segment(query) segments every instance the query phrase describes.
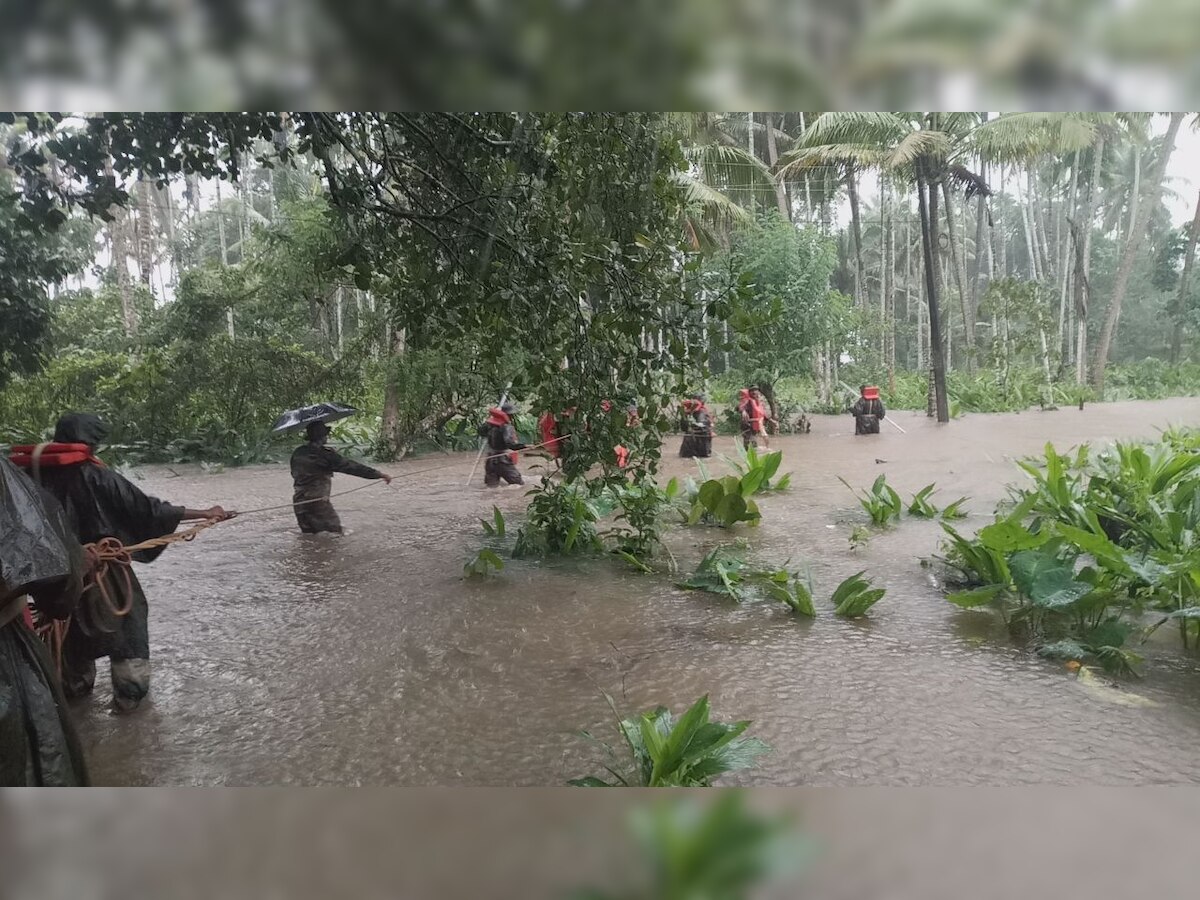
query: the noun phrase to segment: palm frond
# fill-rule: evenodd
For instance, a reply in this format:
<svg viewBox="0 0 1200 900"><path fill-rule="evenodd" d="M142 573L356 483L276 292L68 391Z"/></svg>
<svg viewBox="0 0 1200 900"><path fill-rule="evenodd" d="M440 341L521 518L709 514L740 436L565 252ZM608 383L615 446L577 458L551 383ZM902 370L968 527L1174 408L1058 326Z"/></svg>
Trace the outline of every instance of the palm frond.
<svg viewBox="0 0 1200 900"><path fill-rule="evenodd" d="M858 112L840 111L822 113L808 128L798 143L798 147L815 147L831 145L845 145L866 144L885 145L894 143L914 127L903 112Z"/></svg>
<svg viewBox="0 0 1200 900"><path fill-rule="evenodd" d="M943 156L949 152L952 143L947 134L941 131L921 130L911 132L903 137L893 150L887 155L886 164L888 168L899 168L911 165L917 158L927 156Z"/></svg>
<svg viewBox="0 0 1200 900"><path fill-rule="evenodd" d="M812 147L801 147L789 152L780 158L777 170L780 178L794 177L809 169L822 166L849 164L859 169L881 168L887 162L887 149L864 144L835 144Z"/></svg>

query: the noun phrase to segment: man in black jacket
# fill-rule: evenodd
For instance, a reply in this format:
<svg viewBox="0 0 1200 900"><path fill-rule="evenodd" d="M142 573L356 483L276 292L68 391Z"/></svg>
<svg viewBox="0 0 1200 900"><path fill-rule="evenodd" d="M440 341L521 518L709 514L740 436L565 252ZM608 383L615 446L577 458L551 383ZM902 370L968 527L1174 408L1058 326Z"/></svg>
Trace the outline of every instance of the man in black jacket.
<svg viewBox="0 0 1200 900"><path fill-rule="evenodd" d="M290 468L294 483L293 501L296 518L301 531L307 534L325 532L342 533L343 529L338 516L329 499L333 475L339 473L390 483L391 477L377 469L346 459L326 445L330 431L327 425L321 422L309 424L306 431L307 443L297 448L290 458Z"/></svg>

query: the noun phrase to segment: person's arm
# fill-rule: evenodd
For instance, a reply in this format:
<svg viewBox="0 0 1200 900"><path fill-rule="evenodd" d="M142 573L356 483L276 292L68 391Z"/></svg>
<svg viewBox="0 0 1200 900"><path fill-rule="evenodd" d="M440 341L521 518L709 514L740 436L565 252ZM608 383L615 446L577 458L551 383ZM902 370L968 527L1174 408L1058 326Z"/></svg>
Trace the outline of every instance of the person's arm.
<svg viewBox="0 0 1200 900"><path fill-rule="evenodd" d="M503 436L505 447L509 450L523 450L527 449L527 444L521 442L517 439L517 435L513 426L507 425L504 429Z"/></svg>
<svg viewBox="0 0 1200 900"><path fill-rule="evenodd" d="M238 512L230 510L228 511L219 505L214 505L204 509L200 509L184 508L183 515L181 521L209 520L212 519L223 520L230 519L236 516Z"/></svg>
<svg viewBox="0 0 1200 900"><path fill-rule="evenodd" d="M390 484L392 477L376 469L346 458L331 449L324 448L332 471L370 480L381 480Z"/></svg>
<svg viewBox="0 0 1200 900"><path fill-rule="evenodd" d="M886 418L886 411L884 406L881 400L877 402L878 416L881 420Z"/></svg>

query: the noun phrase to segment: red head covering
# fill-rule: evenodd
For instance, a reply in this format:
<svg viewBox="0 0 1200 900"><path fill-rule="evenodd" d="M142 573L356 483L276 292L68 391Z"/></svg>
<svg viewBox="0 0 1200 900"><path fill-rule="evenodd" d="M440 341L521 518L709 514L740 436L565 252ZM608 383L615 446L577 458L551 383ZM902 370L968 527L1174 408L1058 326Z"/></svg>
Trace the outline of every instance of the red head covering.
<svg viewBox="0 0 1200 900"><path fill-rule="evenodd" d="M499 408L491 408L489 411L489 417L485 423L489 425L505 425L509 424L511 420L509 415Z"/></svg>

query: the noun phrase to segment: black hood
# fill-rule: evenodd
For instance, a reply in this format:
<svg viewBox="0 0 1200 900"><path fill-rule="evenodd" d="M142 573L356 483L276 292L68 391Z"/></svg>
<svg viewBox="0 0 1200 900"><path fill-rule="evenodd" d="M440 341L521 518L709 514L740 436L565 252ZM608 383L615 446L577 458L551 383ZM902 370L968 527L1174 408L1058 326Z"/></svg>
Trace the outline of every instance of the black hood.
<svg viewBox="0 0 1200 900"><path fill-rule="evenodd" d="M88 413L69 413L62 416L57 422L53 438L55 442L64 443L79 443L86 444L94 448L103 443L109 433L109 428L98 416Z"/></svg>

